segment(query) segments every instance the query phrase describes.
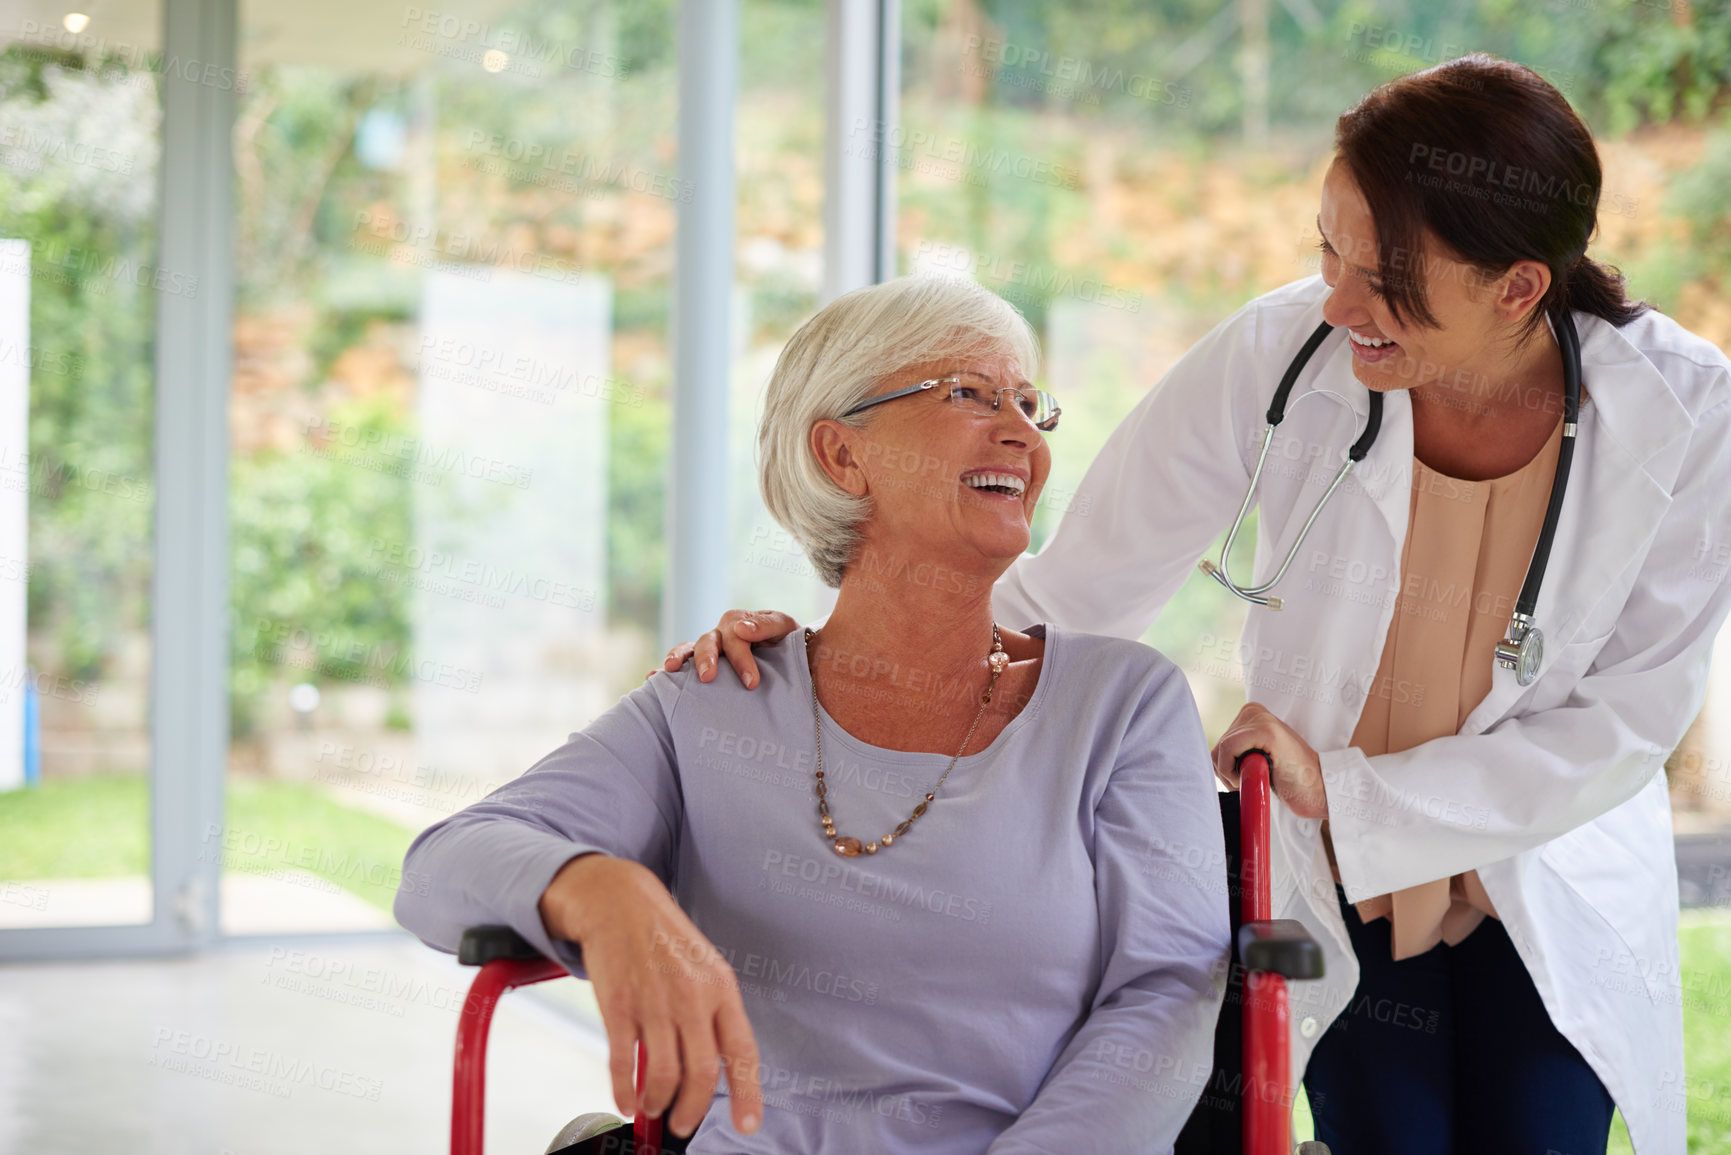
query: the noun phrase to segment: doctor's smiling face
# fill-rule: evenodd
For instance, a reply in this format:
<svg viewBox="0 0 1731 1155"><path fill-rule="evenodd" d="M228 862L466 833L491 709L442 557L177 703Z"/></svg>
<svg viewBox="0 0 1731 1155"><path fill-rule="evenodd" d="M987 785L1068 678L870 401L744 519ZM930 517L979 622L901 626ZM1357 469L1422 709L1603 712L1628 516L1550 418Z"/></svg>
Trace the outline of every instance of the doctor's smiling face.
<svg viewBox="0 0 1731 1155"><path fill-rule="evenodd" d="M1518 261L1497 275L1455 258L1435 236L1426 231L1422 252L1394 255L1388 274L1422 280L1425 300L1437 324L1429 326L1410 314L1398 318L1387 302L1375 220L1367 202L1346 165L1337 157L1325 177L1317 223L1321 235L1322 275L1332 291L1324 306L1323 319L1348 331L1354 375L1368 388L1379 391L1418 387L1445 379L1464 390L1491 392L1525 372L1534 341L1551 342L1544 330L1523 342L1520 324L1539 304L1551 282L1550 270L1539 260Z"/></svg>

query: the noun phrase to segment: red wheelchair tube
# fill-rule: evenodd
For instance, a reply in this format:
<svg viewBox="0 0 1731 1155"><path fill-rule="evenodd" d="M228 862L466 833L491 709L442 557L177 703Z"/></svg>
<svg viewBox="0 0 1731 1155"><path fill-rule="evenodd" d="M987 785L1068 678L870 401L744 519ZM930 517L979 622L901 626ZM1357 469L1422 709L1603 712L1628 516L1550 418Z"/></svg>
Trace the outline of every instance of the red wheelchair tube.
<svg viewBox="0 0 1731 1155"><path fill-rule="evenodd" d="M663 1123L661 1118L640 1110L634 1115L633 1128L636 1155L659 1155L663 1136ZM639 1042L636 1052L635 1087L641 1092L647 1078L647 1061L646 1048Z"/></svg>
<svg viewBox="0 0 1731 1155"><path fill-rule="evenodd" d="M1241 920L1247 922L1268 920L1272 917L1268 867L1270 856L1270 761L1265 751L1249 750L1238 756L1236 770L1240 777L1241 869Z"/></svg>
<svg viewBox="0 0 1731 1155"><path fill-rule="evenodd" d="M482 1155L484 1138L485 1075L486 1048L491 1022L499 998L508 990L564 976L567 972L561 964L548 958L530 959L496 959L482 966L469 991L457 1029L453 1081L451 1155Z"/></svg>
<svg viewBox="0 0 1731 1155"><path fill-rule="evenodd" d="M1245 972L1243 1038L1245 1070L1243 1136L1245 1155L1287 1155L1291 1151L1289 1017L1285 979L1280 974ZM1245 923L1271 919L1270 862L1270 761L1266 751L1250 750L1239 756L1236 768L1240 776L1241 916Z"/></svg>

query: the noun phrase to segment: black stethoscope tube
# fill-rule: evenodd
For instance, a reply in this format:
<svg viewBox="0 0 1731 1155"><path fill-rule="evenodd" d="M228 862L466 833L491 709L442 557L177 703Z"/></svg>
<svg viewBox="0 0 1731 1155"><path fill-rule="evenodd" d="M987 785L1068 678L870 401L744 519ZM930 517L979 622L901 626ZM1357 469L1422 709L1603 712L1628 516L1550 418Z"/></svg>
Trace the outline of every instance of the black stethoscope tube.
<svg viewBox="0 0 1731 1155"><path fill-rule="evenodd" d="M1547 509L1505 639L1497 646L1496 663L1516 671L1519 685L1530 684L1542 659L1543 639L1532 618L1559 522L1576 438L1582 380L1582 367L1579 337L1571 315L1565 307L1552 320L1563 361L1565 398L1562 439ZM1262 454L1264 459L1274 431L1283 421L1289 395L1299 376L1334 327L1324 321L1310 334L1283 374L1267 412ZM1234 595L1273 609L1281 608L1279 598L1259 596L1277 583L1292 559L1291 553L1270 582L1251 590L1235 585L1225 572L1226 556L1240 521L1252 502L1261 460L1217 567L1204 559L1200 567ZM1370 390L1366 426L1349 450L1348 461L1321 500L1325 502L1351 469L1367 455L1380 430L1384 394ZM1322 509L1320 502L1300 533L1301 541Z"/></svg>

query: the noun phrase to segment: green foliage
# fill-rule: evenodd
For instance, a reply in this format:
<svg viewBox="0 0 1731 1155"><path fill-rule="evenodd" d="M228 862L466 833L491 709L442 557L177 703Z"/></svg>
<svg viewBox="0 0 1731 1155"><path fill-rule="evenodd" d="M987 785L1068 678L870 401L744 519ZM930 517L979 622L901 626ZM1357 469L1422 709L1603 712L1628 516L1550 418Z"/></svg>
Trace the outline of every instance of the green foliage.
<svg viewBox="0 0 1731 1155"><path fill-rule="evenodd" d="M1612 10L1598 27L1599 35L1591 53L1590 74L1598 108L1612 133L1623 133L1643 123L1665 123L1677 120L1698 122L1723 103L1731 83L1731 6L1719 2L1699 3L1654 3L1650 0L1632 0Z"/></svg>
<svg viewBox="0 0 1731 1155"><path fill-rule="evenodd" d="M1695 168L1679 176L1669 188L1666 208L1689 223L1693 244L1705 260L1722 272L1731 271L1731 115L1724 125L1709 137L1703 158Z"/></svg>
<svg viewBox="0 0 1731 1155"><path fill-rule="evenodd" d="M153 195L136 187L155 188L154 91L118 69L101 74L70 69L15 44L0 53L0 121L12 139L91 142L107 149L111 165L61 163L21 149L0 166L0 235L30 242L29 630L48 645L31 657L40 668L78 679L97 678L123 638L148 621L153 483L152 448L155 224ZM82 109L100 109L96 122L82 121Z"/></svg>
<svg viewBox="0 0 1731 1155"><path fill-rule="evenodd" d="M1526 63L1555 85L1600 129L1619 134L1640 124L1702 119L1723 100L1731 80L1731 7L1716 0L1480 0L1444 5L1422 0L1348 0L1341 4L1269 4L1269 111L1272 122L1302 136L1322 127L1376 84L1475 50ZM1236 8L1209 0L1104 0L1081 7L1026 0L985 0L979 5L998 49L989 61L983 44L959 60L950 55L963 47L940 34L962 9L944 0L908 0L903 5L904 72L917 88L969 65L992 68L987 100L995 106L1044 110L1152 127L1164 137L1237 135L1245 99Z"/></svg>
<svg viewBox="0 0 1731 1155"><path fill-rule="evenodd" d="M413 541L410 482L388 468L395 462L345 444L347 436L321 448L315 443L297 452L268 451L236 459L231 474L232 550L231 725L237 738L251 732L262 697L276 677L292 674L313 681L367 681L395 686L402 682L395 663L376 659L407 652L410 640L408 587L380 578L391 571L389 550ZM378 444L408 435L408 425L389 402L377 399L347 403L332 410L331 423L358 442Z"/></svg>
<svg viewBox="0 0 1731 1155"><path fill-rule="evenodd" d="M1676 307L1683 286L1705 279L1731 285L1731 123L1709 135L1700 164L1674 178L1664 197L1667 213L1687 223L1687 235L1681 239L1666 235L1635 256L1609 254L1628 279L1630 294L1668 312Z"/></svg>
<svg viewBox="0 0 1731 1155"><path fill-rule="evenodd" d="M361 114L381 98L382 85L371 77L334 82L324 69L262 69L240 109L236 127L237 289L243 311L302 302L314 287L321 240L348 241L355 216L385 191L386 178L370 173L353 158L354 130ZM347 197L335 201L328 195L334 187L344 189Z"/></svg>
<svg viewBox="0 0 1731 1155"><path fill-rule="evenodd" d="M609 405L607 564L608 612L612 618L632 622L653 633L658 630L664 570L667 557L664 529L667 469L671 440L672 410L663 393L646 393L644 405Z"/></svg>

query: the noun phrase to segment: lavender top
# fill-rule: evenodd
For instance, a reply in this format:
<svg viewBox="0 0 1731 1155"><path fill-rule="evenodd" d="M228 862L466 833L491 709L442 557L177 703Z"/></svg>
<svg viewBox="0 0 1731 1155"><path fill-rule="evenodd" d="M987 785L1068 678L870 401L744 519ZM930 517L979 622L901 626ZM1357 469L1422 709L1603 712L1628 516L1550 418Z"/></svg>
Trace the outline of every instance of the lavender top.
<svg viewBox="0 0 1731 1155"><path fill-rule="evenodd" d="M449 952L467 926L503 922L581 975L579 951L549 940L537 912L538 898L565 861L593 850L649 865L735 969L761 1053L766 1107L759 1131L746 1137L731 1127L724 1086L689 1147L693 1155L1073 1152L1168 1151L1206 1083L1230 946L1223 841L1208 749L1184 674L1142 644L1046 627L1043 669L1029 702L984 751L960 759L934 804L908 835L872 857L840 858L823 839L815 812L811 680L800 632L756 652L763 682L747 692L726 664L707 686L690 670L657 674L515 781L423 832L409 849L395 914L423 942ZM874 839L904 819L949 763L947 755L880 750L853 738L823 714L824 770L840 832Z"/></svg>

